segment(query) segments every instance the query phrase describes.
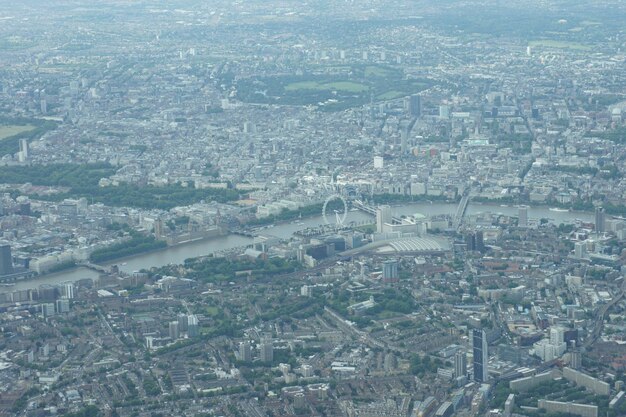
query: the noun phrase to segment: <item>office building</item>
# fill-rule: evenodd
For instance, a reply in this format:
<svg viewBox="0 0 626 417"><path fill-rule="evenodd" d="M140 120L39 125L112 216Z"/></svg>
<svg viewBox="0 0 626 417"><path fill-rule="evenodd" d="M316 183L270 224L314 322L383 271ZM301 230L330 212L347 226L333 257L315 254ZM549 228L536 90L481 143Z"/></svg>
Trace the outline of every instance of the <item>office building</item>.
<svg viewBox="0 0 626 417"><path fill-rule="evenodd" d="M377 233L384 233L384 224L391 224L393 219L391 208L389 205L381 205L376 210L376 219Z"/></svg>
<svg viewBox="0 0 626 417"><path fill-rule="evenodd" d="M484 234L482 230L479 230L475 232L470 232L466 234L465 238L467 251L476 251L483 252L485 251L484 238Z"/></svg>
<svg viewBox="0 0 626 417"><path fill-rule="evenodd" d="M384 167L384 158L381 156L375 156L374 159L373 164L374 162L374 168L377 169L383 169Z"/></svg>
<svg viewBox="0 0 626 417"><path fill-rule="evenodd" d="M61 293L61 297L65 299L74 299L75 297L75 291L74 284L71 282L67 282L59 285L60 293Z"/></svg>
<svg viewBox="0 0 626 417"><path fill-rule="evenodd" d="M563 327L555 326L550 328L550 344L555 345L561 345L564 341L564 331Z"/></svg>
<svg viewBox="0 0 626 417"><path fill-rule="evenodd" d="M528 227L528 207L524 206L518 208L518 225L520 228L524 228Z"/></svg>
<svg viewBox="0 0 626 417"><path fill-rule="evenodd" d="M580 242L575 242L574 247L575 257L579 259L583 259L587 257L587 243L584 241Z"/></svg>
<svg viewBox="0 0 626 417"><path fill-rule="evenodd" d="M484 234L482 230L478 230L475 234L475 238L476 250L482 253L483 252L485 251L484 238Z"/></svg>
<svg viewBox="0 0 626 417"><path fill-rule="evenodd" d="M465 352L457 352L454 358L455 376L458 377L466 376L467 374L467 358Z"/></svg>
<svg viewBox="0 0 626 417"><path fill-rule="evenodd" d="M38 294L39 300L57 300L59 291L57 287L49 284L41 284L38 288Z"/></svg>
<svg viewBox="0 0 626 417"><path fill-rule="evenodd" d="M56 312L59 313L68 313L70 310L70 303L69 299L58 299L60 300L56 300Z"/></svg>
<svg viewBox="0 0 626 417"><path fill-rule="evenodd" d="M505 417L509 417L512 415L514 406L515 406L515 394L510 393L505 402L504 409L504 415Z"/></svg>
<svg viewBox="0 0 626 417"><path fill-rule="evenodd" d="M605 211L602 207L598 207L595 211L595 229L597 234L600 234L605 232Z"/></svg>
<svg viewBox="0 0 626 417"><path fill-rule="evenodd" d="M570 362L569 364L572 369L577 370L581 369L582 365L582 355L580 350L576 349L575 349L570 352Z"/></svg>
<svg viewBox="0 0 626 417"><path fill-rule="evenodd" d="M409 101L408 112L409 116L417 117L421 116L421 98L422 97L417 94L415 94L410 96Z"/></svg>
<svg viewBox="0 0 626 417"><path fill-rule="evenodd" d="M43 303L45 304L41 304L41 312L44 318L51 317L49 316L54 316L56 312L55 309L55 304L53 303Z"/></svg>
<svg viewBox="0 0 626 417"><path fill-rule="evenodd" d="M403 128L401 131L401 154L405 154L409 152L408 140L409 132L408 126L407 128Z"/></svg>
<svg viewBox="0 0 626 417"><path fill-rule="evenodd" d="M479 382L486 382L488 378L487 365L488 367L488 348L486 332L481 329L474 329L472 334L473 346L473 363L474 381Z"/></svg>
<svg viewBox="0 0 626 417"><path fill-rule="evenodd" d="M5 244L0 246L0 276L5 275L9 275L13 273L13 268L11 252L11 247Z"/></svg>

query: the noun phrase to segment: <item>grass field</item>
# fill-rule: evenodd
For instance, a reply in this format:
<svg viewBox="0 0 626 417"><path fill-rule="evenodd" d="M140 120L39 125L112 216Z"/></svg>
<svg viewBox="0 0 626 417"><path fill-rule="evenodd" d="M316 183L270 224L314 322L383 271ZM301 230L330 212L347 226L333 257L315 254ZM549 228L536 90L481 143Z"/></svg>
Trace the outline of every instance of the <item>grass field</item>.
<svg viewBox="0 0 626 417"><path fill-rule="evenodd" d="M369 90L369 87L363 84L347 81L343 81L328 83L319 83L315 81L304 81L302 82L296 82L288 84L285 88L286 91L311 90L323 91L324 90L337 90L350 93L360 93Z"/></svg>
<svg viewBox="0 0 626 417"><path fill-rule="evenodd" d="M0 125L0 140L16 135L20 133L30 131L36 128L35 126L29 124L25 125Z"/></svg>
<svg viewBox="0 0 626 417"><path fill-rule="evenodd" d="M388 69L376 66L367 66L364 71L365 78L374 76L375 77L387 77L393 74L393 71L389 70Z"/></svg>
<svg viewBox="0 0 626 417"><path fill-rule="evenodd" d="M396 90L391 90L377 96L376 98L379 100L390 100L406 95L406 94Z"/></svg>
<svg viewBox="0 0 626 417"><path fill-rule="evenodd" d="M569 49L583 51L588 51L593 48L590 46L575 42L560 41L554 40L537 40L535 41L530 41L528 46L535 47L557 48L562 49Z"/></svg>

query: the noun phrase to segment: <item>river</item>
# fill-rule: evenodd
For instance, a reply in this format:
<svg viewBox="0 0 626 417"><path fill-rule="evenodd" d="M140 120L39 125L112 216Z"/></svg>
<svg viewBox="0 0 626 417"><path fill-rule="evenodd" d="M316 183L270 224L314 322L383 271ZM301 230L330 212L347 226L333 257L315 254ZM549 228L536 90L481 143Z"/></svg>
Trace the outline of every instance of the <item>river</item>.
<svg viewBox="0 0 626 417"><path fill-rule="evenodd" d="M137 255L104 264L106 266L116 264L125 272L131 272L169 264L181 264L186 259L210 254L214 252L252 244L252 238L236 235L223 236L184 243L156 251ZM83 267L51 274L48 274L17 283L10 287L0 287L0 293L37 287L42 284L53 284L68 281L75 281L85 278L97 278L99 273ZM406 215L420 213L429 216L441 214L455 215L457 204L420 202L392 207L394 216ZM594 217L593 213L583 212L565 212L551 211L546 207L529 207L528 212L528 218L547 218L557 224L578 219L586 221L593 221ZM323 224L323 219L321 215L304 219L298 222L281 224L264 228L258 233L283 238L289 238L295 232L308 227L314 227ZM491 204L470 203L467 209L466 216L484 212L501 213L505 215L517 216L518 209L514 206L503 206ZM372 216L359 211L349 211L346 222L353 221L357 222L372 221Z"/></svg>

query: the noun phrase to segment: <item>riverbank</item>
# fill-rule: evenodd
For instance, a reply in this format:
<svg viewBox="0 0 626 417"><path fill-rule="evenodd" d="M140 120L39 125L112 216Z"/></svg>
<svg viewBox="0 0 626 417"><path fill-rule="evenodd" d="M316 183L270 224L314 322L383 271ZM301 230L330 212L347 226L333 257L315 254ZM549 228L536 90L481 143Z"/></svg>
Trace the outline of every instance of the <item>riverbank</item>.
<svg viewBox="0 0 626 417"><path fill-rule="evenodd" d="M129 273L143 269L171 264L182 264L188 258L194 258L204 256L220 251L248 245L253 242L253 237L228 234L221 236L187 242L149 252L108 261L102 265L106 267L117 264L122 271ZM0 292L9 292L21 289L36 288L41 284L51 284L88 278L96 279L99 274L84 268L76 268L53 274L40 275L18 283L13 287L0 287ZM427 216L431 216L444 214L453 215L456 211L458 204L454 203L426 202L394 205L392 209L393 216L409 215L420 213ZM297 231L310 227L316 227L324 223L321 213L315 216L301 219L296 222L286 221L269 226L265 226L261 233L282 238L289 238ZM560 212L550 211L547 206L530 206L528 210L528 217L536 219L549 218L557 225L561 223L570 223L578 219L588 222L592 222L594 218L594 213L588 212ZM466 215L473 215L485 212L499 213L513 217L518 215L518 208L513 204L505 206L494 204L470 202ZM360 211L349 211L346 222L354 221L358 223L364 221L371 222L373 217Z"/></svg>

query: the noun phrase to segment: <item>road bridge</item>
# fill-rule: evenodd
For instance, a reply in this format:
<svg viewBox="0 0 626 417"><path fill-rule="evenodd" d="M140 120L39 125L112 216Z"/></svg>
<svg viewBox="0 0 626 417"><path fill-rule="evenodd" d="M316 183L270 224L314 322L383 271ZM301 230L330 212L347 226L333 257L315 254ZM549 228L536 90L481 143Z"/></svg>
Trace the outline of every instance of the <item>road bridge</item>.
<svg viewBox="0 0 626 417"><path fill-rule="evenodd" d="M456 231L460 228L470 200L469 192L463 195L463 196L457 208L457 210L453 219L453 227Z"/></svg>

